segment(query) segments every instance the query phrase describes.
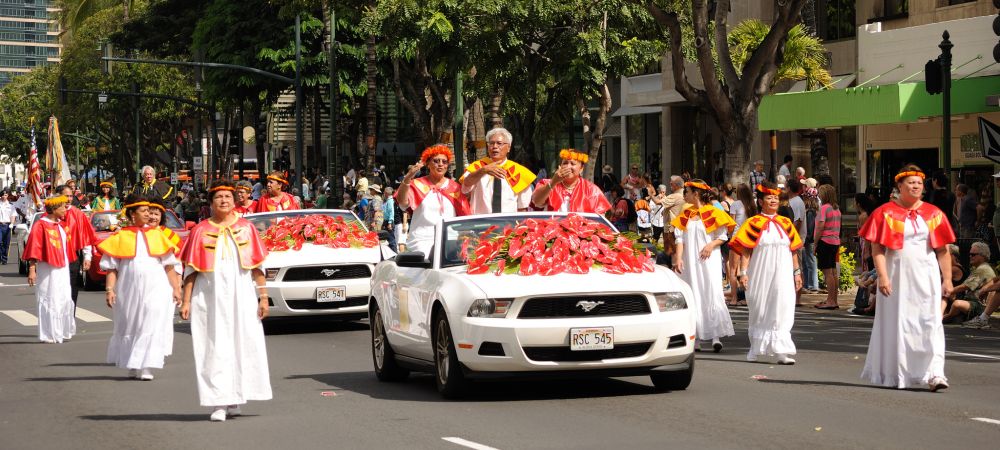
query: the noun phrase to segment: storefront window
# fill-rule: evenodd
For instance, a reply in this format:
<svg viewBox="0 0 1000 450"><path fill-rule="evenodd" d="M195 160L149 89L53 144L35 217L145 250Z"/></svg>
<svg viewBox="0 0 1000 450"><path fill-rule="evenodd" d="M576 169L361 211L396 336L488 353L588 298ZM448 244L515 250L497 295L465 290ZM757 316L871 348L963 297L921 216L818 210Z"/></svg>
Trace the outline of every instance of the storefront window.
<svg viewBox="0 0 1000 450"><path fill-rule="evenodd" d="M850 38L855 36L855 0L815 0L816 15L817 23L817 33L820 38L826 41Z"/></svg>
<svg viewBox="0 0 1000 450"><path fill-rule="evenodd" d="M643 143L645 139L644 115L632 115L627 117L627 125L628 165L637 165L640 167L645 167L644 152L644 147Z"/></svg>
<svg viewBox="0 0 1000 450"><path fill-rule="evenodd" d="M841 196L840 204L844 206L846 212L852 214L857 213L854 197L857 192L858 186L857 168L858 163L857 134L857 127L845 127L840 130L839 144L840 150L840 181L838 190Z"/></svg>

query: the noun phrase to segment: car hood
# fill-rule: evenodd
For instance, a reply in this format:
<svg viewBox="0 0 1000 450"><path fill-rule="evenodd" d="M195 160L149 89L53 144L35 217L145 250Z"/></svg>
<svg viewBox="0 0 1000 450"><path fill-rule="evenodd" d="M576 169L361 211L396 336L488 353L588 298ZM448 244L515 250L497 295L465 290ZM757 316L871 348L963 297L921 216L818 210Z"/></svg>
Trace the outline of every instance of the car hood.
<svg viewBox="0 0 1000 450"><path fill-rule="evenodd" d="M292 266L352 263L363 263L376 264L380 262L381 258L380 248L340 248L336 249L324 246L305 243L300 250L274 251L269 252L263 264L264 268L276 268Z"/></svg>
<svg viewBox="0 0 1000 450"><path fill-rule="evenodd" d="M489 297L496 298L531 296L560 295L577 293L650 292L683 292L686 297L690 297L691 291L687 284L671 271L658 266L654 272L614 274L592 269L588 274L560 274L549 276L534 275L524 276L514 274L497 276L491 273L476 275L466 274L464 268L457 271L456 275L464 277L467 282L481 288Z"/></svg>

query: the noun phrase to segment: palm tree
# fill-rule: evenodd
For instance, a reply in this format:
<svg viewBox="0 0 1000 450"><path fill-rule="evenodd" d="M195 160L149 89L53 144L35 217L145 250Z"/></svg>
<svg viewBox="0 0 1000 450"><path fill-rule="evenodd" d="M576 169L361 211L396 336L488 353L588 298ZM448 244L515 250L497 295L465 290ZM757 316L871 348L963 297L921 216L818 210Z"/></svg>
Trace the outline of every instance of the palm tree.
<svg viewBox="0 0 1000 450"><path fill-rule="evenodd" d="M773 79L770 88L783 81L791 81L806 80L808 91L830 86L832 79L825 67L827 62L826 51L820 39L810 34L803 25L799 24L790 29L783 50L783 58ZM733 63L737 70L741 70L752 53L763 41L771 27L756 19L748 19L735 26L728 35L728 40Z"/></svg>

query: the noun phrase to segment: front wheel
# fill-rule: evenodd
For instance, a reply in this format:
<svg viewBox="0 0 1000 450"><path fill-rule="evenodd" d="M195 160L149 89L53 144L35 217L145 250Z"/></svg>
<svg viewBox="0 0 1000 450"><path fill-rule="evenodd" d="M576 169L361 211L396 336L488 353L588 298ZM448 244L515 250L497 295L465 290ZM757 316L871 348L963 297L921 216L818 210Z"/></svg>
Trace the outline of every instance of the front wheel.
<svg viewBox="0 0 1000 450"><path fill-rule="evenodd" d="M446 314L443 310L439 310L435 317L433 329L434 355L437 389L443 397L451 399L461 397L468 387L468 381L465 377L457 357L454 344Z"/></svg>
<svg viewBox="0 0 1000 450"><path fill-rule="evenodd" d="M372 347L373 363L376 376L380 381L390 382L404 380L409 375L409 371L399 366L395 358L395 354L388 341L384 326L380 309L376 306L371 310L370 323L372 342Z"/></svg>
<svg viewBox="0 0 1000 450"><path fill-rule="evenodd" d="M664 372L654 372L650 374L651 381L658 391L666 391L685 390L690 384L693 377L695 361L692 357L688 369L680 371Z"/></svg>

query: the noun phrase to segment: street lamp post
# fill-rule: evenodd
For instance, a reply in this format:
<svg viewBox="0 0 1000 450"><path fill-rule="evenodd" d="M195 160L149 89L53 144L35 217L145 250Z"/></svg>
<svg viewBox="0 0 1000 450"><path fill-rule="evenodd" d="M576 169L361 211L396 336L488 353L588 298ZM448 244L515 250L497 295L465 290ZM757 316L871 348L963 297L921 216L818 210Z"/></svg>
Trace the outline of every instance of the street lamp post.
<svg viewBox="0 0 1000 450"><path fill-rule="evenodd" d="M301 60L301 16L296 14L295 27L295 59L296 63L295 68L295 109L296 131L296 145L295 166L296 176L294 179L294 186L301 188L302 184L301 182L303 175L303 140L302 113L303 115Z"/></svg>

